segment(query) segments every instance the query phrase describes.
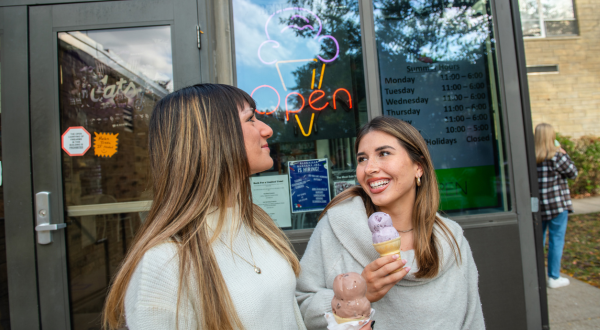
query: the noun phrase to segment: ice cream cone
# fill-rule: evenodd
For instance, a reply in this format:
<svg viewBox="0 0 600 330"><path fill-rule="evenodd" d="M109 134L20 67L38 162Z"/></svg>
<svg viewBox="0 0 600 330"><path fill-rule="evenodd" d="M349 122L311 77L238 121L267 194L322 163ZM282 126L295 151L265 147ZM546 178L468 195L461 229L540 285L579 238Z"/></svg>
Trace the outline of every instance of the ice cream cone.
<svg viewBox="0 0 600 330"><path fill-rule="evenodd" d="M340 324L348 322L357 321L366 320L368 316L366 317L361 318L357 319L351 318L344 318L337 316L334 312L333 314L335 319L338 324Z"/></svg>
<svg viewBox="0 0 600 330"><path fill-rule="evenodd" d="M401 237L397 238L379 243L373 244L374 247L381 257L387 256L392 254L396 254L400 255ZM399 269L391 273L395 273L401 270L402 269Z"/></svg>

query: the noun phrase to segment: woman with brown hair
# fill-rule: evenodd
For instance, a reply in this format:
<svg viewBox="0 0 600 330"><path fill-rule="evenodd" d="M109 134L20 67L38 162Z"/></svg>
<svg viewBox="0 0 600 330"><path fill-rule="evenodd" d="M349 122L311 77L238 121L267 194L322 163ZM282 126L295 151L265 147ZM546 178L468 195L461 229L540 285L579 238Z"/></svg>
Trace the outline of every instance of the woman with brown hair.
<svg viewBox="0 0 600 330"><path fill-rule="evenodd" d="M469 245L459 224L438 215L439 195L436 177L426 143L417 130L406 122L390 117L377 117L365 125L358 133L355 145L358 166L356 172L359 185L346 190L334 198L321 215L320 221L313 233L301 262L303 271L298 280L297 296L307 329L323 329L327 326L323 314L331 311L332 283L337 274L349 272L361 273L367 282L367 296L376 312L374 317L378 329L485 329L478 289L478 274ZM401 258L397 254L380 257L374 248L368 224L368 216L378 211L388 213L401 238Z"/></svg>
<svg viewBox="0 0 600 330"><path fill-rule="evenodd" d="M156 104L149 125L149 149L154 199L148 215L112 284L104 309L104 324L106 329L116 329L125 325L131 330L144 329L198 329L219 330L242 329L305 329L295 299L296 278L300 272L299 263L284 234L264 211L252 203L249 175L269 169L273 164L267 142L273 131L254 116L255 103L248 94L232 86L211 84L202 84L182 89L166 96Z"/></svg>

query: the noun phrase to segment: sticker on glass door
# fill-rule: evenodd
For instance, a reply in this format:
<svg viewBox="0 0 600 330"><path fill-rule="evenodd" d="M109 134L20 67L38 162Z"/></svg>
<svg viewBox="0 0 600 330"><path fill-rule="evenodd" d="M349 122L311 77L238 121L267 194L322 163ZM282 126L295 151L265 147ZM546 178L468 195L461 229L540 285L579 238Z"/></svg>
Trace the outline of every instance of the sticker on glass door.
<svg viewBox="0 0 600 330"><path fill-rule="evenodd" d="M91 136L85 128L79 126L77 127L70 127L63 133L62 138L62 149L70 156L82 156L90 149L91 143Z"/></svg>

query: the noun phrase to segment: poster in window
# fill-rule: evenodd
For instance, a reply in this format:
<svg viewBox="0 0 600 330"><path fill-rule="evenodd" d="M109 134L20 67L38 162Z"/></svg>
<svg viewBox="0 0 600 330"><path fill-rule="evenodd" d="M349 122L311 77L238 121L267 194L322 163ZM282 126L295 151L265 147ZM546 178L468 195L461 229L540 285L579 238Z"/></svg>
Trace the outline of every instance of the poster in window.
<svg viewBox="0 0 600 330"><path fill-rule="evenodd" d="M330 201L331 197L329 179L329 171L327 159L315 159L311 160L295 161L288 162L289 177L291 194L290 195L292 207L292 213L309 212L320 211L324 209Z"/></svg>
<svg viewBox="0 0 600 330"><path fill-rule="evenodd" d="M291 228L292 224L290 210L289 183L287 175L275 175L271 176L263 176L251 177L251 186L253 201L256 205L260 206L274 221L280 228Z"/></svg>

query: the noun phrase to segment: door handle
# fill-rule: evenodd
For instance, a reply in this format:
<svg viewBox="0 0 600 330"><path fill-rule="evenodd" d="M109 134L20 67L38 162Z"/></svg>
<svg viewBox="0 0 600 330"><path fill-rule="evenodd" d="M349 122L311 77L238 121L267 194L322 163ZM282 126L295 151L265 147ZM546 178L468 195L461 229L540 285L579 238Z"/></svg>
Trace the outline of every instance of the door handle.
<svg viewBox="0 0 600 330"><path fill-rule="evenodd" d="M52 231L65 228L66 226L66 224L65 223L59 224L50 224L46 223L44 224L36 225L35 230L39 232L48 231Z"/></svg>
<svg viewBox="0 0 600 330"><path fill-rule="evenodd" d="M40 192L36 194L36 225L35 229L37 233L37 239L39 244L50 244L52 241L52 231L65 228L66 224L65 223L57 224L50 224L51 217L50 216L50 192Z"/></svg>

